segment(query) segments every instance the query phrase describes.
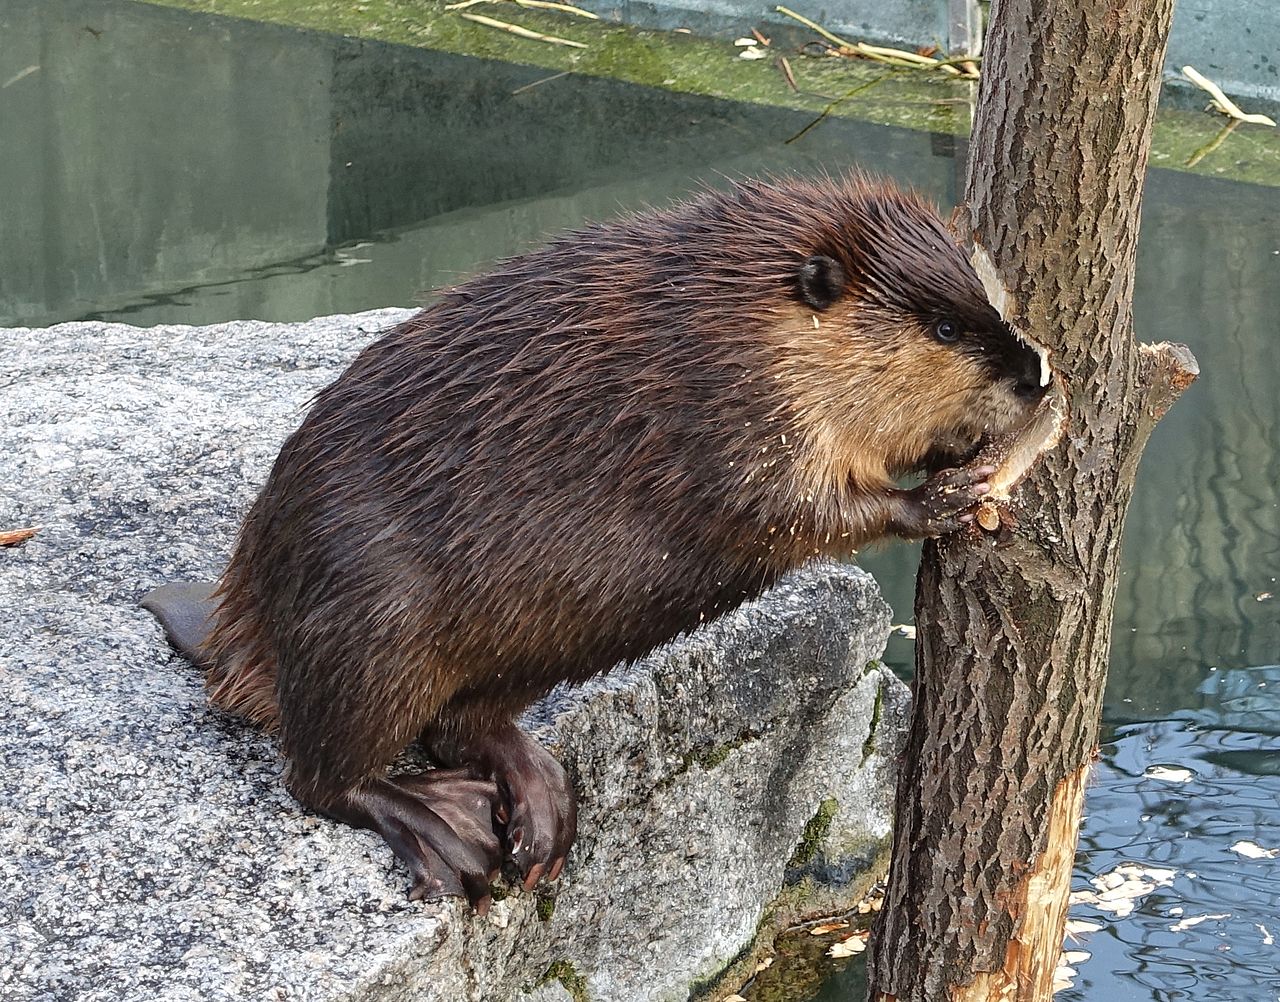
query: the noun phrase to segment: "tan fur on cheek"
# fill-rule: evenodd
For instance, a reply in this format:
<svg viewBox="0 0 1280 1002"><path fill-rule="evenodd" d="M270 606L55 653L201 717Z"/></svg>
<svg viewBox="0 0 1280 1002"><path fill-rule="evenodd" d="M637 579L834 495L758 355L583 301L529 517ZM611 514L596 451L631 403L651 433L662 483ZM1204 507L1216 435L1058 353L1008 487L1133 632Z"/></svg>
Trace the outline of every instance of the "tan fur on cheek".
<svg viewBox="0 0 1280 1002"><path fill-rule="evenodd" d="M776 352L775 378L791 408L790 423L802 442L796 469L798 491L820 497L852 487L865 491L888 490L899 473L915 468L940 438L970 431L981 420L982 400L991 390L990 379L980 364L949 347L937 344L913 323L867 313L859 317L854 306L841 313L838 308L825 315L815 330L809 311L796 311L767 334ZM869 323L894 328L894 334L867 330Z"/></svg>
<svg viewBox="0 0 1280 1002"><path fill-rule="evenodd" d="M874 430L861 421L849 420L849 411L866 395L869 370L888 362L873 343L851 331L848 322L835 311L825 314L815 328L811 311L798 309L764 334L774 350L773 378L788 409L785 420L798 440L796 472L798 493L822 495L841 488L849 478L872 489L890 484L887 470L876 444Z"/></svg>

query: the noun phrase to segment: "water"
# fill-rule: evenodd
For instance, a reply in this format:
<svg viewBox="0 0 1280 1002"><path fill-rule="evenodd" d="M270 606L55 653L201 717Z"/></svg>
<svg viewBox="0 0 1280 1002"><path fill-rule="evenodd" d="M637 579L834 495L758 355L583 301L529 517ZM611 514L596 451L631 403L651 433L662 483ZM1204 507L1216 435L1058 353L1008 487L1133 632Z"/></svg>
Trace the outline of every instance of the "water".
<svg viewBox="0 0 1280 1002"><path fill-rule="evenodd" d="M847 121L827 121L796 146L782 146L808 116L574 77L544 82L541 70L181 14L122 2L0 2L0 134L7 140L1 160L0 324L39 324L95 316L137 323L205 323L239 316L286 320L415 301L421 293L578 222L669 198L728 175L859 163L953 202L958 172L954 140ZM1205 374L1157 428L1143 462L1126 538L1101 762L1090 788L1075 887L1128 861L1175 872L1122 918L1081 905L1072 914L1102 926L1078 945L1090 955L1064 1000L1280 1000L1280 858L1246 858L1234 845L1280 848L1280 506L1280 368L1275 351L1280 303L1280 191L1157 171L1148 186L1135 313L1143 339L1187 341ZM899 546L865 556L901 619L910 618L914 548ZM860 998L861 972L854 966L792 1002ZM911 644L895 637L888 659L908 672Z"/></svg>
<svg viewBox="0 0 1280 1002"><path fill-rule="evenodd" d="M605 79L549 76L543 69L341 38L110 0L0 0L0 85L0 132L6 141L0 168L6 239L0 242L0 323L43 324L92 316L134 323L205 323L229 317L287 320L417 301L420 295L573 224L688 193L704 181L763 170L838 167L846 150L866 150L865 165L951 198L954 191L953 138L903 134L890 143L877 126L835 120L792 148L779 144L812 117L780 109L737 105Z"/></svg>

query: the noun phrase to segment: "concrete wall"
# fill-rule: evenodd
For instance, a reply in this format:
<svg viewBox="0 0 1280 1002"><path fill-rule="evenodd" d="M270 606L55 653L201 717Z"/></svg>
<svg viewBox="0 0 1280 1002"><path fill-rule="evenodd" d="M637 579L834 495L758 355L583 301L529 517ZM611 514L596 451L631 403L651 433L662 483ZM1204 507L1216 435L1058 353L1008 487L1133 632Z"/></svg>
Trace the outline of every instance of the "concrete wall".
<svg viewBox="0 0 1280 1002"><path fill-rule="evenodd" d="M1176 75L1181 66L1190 63L1230 93L1280 102L1280 3L1275 0L1178 0L1165 72ZM965 47L966 25L976 18L977 0L795 0L785 5L833 31L858 37L918 44L936 43L956 52ZM752 23L787 21L769 0L619 0L596 9L619 20L659 27L689 26L697 31L719 33L739 32Z"/></svg>
<svg viewBox="0 0 1280 1002"><path fill-rule="evenodd" d="M1177 0L1166 68L1167 73L1189 63L1218 83L1229 93L1280 101L1280 4L1273 0Z"/></svg>

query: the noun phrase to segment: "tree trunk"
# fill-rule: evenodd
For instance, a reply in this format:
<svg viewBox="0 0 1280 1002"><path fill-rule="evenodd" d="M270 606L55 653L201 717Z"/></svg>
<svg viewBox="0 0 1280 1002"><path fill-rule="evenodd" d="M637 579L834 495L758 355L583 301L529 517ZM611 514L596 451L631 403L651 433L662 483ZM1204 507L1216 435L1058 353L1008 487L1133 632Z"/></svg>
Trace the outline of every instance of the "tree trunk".
<svg viewBox="0 0 1280 1002"><path fill-rule="evenodd" d="M994 0L969 161L966 228L975 244L974 260L996 306L1015 329L1050 352L1065 431L1045 421L1013 451L1022 466L1041 449L1042 456L1010 493L979 516L983 527L927 545L916 585L917 658L912 730L900 772L892 868L868 967L872 998L921 1001L1049 999L1059 957L1088 765L1095 754L1123 523L1140 454L1154 424L1196 374L1195 360L1181 345L1138 345L1132 333L1131 302L1141 194L1173 0Z"/></svg>

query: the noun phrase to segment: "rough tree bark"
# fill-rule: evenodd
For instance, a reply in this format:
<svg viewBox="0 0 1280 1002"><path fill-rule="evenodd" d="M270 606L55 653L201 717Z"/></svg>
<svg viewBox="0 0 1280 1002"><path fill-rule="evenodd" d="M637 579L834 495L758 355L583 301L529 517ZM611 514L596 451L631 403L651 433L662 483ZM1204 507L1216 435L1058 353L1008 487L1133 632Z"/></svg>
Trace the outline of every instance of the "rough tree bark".
<svg viewBox="0 0 1280 1002"><path fill-rule="evenodd" d="M1021 454L1044 453L1006 497L980 518L984 528L927 545L917 583L918 640L912 729L899 780L893 861L885 904L873 934L869 974L872 998L921 1001L1048 999L1059 956L1087 771L1096 748L1122 528L1140 454L1154 424L1196 375L1195 361L1181 345L1138 345L1132 333L1131 303L1140 200L1173 0L995 0L971 148L966 198L976 263L996 303L1013 327L1050 352L1066 431L1021 443Z"/></svg>

